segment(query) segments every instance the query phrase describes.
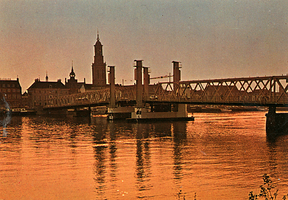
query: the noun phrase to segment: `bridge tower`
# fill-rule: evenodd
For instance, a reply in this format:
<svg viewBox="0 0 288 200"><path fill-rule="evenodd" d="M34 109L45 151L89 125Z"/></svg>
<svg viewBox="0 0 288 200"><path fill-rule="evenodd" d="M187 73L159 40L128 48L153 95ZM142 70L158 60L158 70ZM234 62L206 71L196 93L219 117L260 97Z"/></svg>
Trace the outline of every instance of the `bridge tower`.
<svg viewBox="0 0 288 200"><path fill-rule="evenodd" d="M104 63L104 58L102 49L103 45L101 43L99 38L99 34L97 32L97 40L94 46L94 61L92 64L92 85L98 87L102 87L106 86L106 63Z"/></svg>
<svg viewBox="0 0 288 200"><path fill-rule="evenodd" d="M148 100L149 98L149 91L150 77L148 69L148 67L143 67L144 83L144 100Z"/></svg>
<svg viewBox="0 0 288 200"><path fill-rule="evenodd" d="M115 88L115 66L108 66L109 68L109 76L110 92L110 108L114 108L116 107Z"/></svg>
<svg viewBox="0 0 288 200"><path fill-rule="evenodd" d="M110 92L110 100L107 112L108 116L108 120L126 119L127 118L131 117L131 112L133 112L133 107L121 107L121 105L117 104L116 103L116 99L115 80L115 66L108 66L109 68L109 76Z"/></svg>
<svg viewBox="0 0 288 200"><path fill-rule="evenodd" d="M136 107L141 108L143 106L142 103L143 96L142 93L143 92L142 85L142 60L135 60L136 64L135 68L136 72L135 70L136 87Z"/></svg>
<svg viewBox="0 0 288 200"><path fill-rule="evenodd" d="M179 65L180 63L176 61L172 61L173 65L173 82L175 83L179 83L180 79L181 81L181 76L180 65Z"/></svg>

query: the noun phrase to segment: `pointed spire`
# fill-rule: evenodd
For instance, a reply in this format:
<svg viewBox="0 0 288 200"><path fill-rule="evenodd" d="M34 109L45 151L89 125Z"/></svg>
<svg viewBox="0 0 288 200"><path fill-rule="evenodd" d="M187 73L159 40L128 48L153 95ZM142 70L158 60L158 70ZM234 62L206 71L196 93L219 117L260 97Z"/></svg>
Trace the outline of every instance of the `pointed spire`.
<svg viewBox="0 0 288 200"><path fill-rule="evenodd" d="M75 75L73 67L73 59L72 62L72 66L70 74L69 73L70 79L72 78L75 78Z"/></svg>
<svg viewBox="0 0 288 200"><path fill-rule="evenodd" d="M97 41L101 40L99 38L99 32L97 28Z"/></svg>
<svg viewBox="0 0 288 200"><path fill-rule="evenodd" d="M72 61L72 65L71 74L73 72L74 74L73 65L73 59Z"/></svg>
<svg viewBox="0 0 288 200"><path fill-rule="evenodd" d="M46 69L46 75L45 79L46 77L46 82L48 82L48 73Z"/></svg>

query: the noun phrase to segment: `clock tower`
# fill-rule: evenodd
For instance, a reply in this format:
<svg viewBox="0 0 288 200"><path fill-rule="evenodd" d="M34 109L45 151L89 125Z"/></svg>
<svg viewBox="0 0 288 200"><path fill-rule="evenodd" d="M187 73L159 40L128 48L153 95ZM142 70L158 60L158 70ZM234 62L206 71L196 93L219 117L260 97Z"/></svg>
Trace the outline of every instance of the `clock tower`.
<svg viewBox="0 0 288 200"><path fill-rule="evenodd" d="M104 63L104 59L102 49L102 45L99 38L99 34L97 32L97 40L94 46L94 51L95 49L94 56L94 61L92 64L92 82L93 86L100 87L106 86L106 63Z"/></svg>

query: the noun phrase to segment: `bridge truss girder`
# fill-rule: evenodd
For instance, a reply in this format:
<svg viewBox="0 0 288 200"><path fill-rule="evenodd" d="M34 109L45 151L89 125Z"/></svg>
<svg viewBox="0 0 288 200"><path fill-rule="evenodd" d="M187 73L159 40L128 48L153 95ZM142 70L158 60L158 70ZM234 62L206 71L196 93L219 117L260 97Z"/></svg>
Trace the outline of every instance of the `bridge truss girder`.
<svg viewBox="0 0 288 200"><path fill-rule="evenodd" d="M169 82L161 82L153 86L153 89L149 91L149 97L143 95L143 102L161 102L197 104L214 104L237 105L273 106L288 106L288 76L271 76L269 77L260 77L238 78L205 80L185 81L181 81L177 83ZM46 103L45 109L54 108L67 108L69 107L101 105L105 104L108 105L110 100L110 90L108 89L97 90L68 95L59 96L55 98L49 99ZM116 102L131 102L136 100L136 86L115 86L115 98Z"/></svg>
<svg viewBox="0 0 288 200"><path fill-rule="evenodd" d="M288 78L287 76L271 76L269 77L260 77L238 78L206 80L188 81L182 81L178 83L166 82L158 83L157 88L154 93L149 93L154 99L145 99L148 101L171 102L180 103L205 104L216 104L239 105L276 106L284 106L288 105L288 93L287 95L288 86L287 82Z"/></svg>
<svg viewBox="0 0 288 200"><path fill-rule="evenodd" d="M82 93L71 94L69 95L64 95L52 98L46 101L46 105L44 107L45 109L54 108L59 108L78 107L91 106L98 105L109 104L110 98L110 90L108 89L103 89L99 90L95 90ZM125 101L135 100L136 98L136 93L133 87L120 87L120 86L115 88L115 94L116 102Z"/></svg>

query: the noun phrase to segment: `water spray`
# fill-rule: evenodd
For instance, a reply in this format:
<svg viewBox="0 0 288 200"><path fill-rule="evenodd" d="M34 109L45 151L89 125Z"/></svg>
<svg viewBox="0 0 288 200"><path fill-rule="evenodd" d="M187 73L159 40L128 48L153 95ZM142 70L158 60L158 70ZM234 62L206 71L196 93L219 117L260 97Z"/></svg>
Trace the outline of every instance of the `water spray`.
<svg viewBox="0 0 288 200"><path fill-rule="evenodd" d="M4 119L2 120L0 120L0 124L3 125L3 137L6 137L8 132L7 131L6 129L8 124L10 123L12 114L12 110L11 110L9 105L7 101L6 101L4 96L3 95L2 101L4 102L5 108L5 114L7 115L4 115Z"/></svg>

